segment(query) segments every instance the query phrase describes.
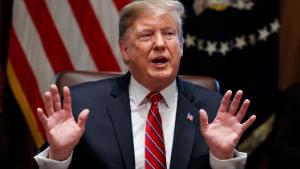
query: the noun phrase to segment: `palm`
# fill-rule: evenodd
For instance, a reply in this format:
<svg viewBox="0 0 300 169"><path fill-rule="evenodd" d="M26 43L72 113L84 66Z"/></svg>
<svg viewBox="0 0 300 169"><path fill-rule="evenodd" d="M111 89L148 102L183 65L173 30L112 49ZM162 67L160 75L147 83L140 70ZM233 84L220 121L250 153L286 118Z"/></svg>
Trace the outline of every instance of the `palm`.
<svg viewBox="0 0 300 169"><path fill-rule="evenodd" d="M56 112L51 116L48 118L47 127L48 131L46 131L47 137L47 139L50 145L55 145L56 148L62 148L69 145L73 145L78 142L79 139L81 135L81 130L77 125L73 116L68 115L73 113L63 110L59 110L61 111Z"/></svg>
<svg viewBox="0 0 300 169"><path fill-rule="evenodd" d="M220 159L225 159L233 157L234 149L237 145L241 136L244 132L255 120L255 116L250 117L246 122L242 123L241 122L246 113L247 110L250 103L249 100L245 100L239 110L239 105L242 95L242 91L238 91L231 104L230 103L230 98L232 94L229 90L224 96L220 107L216 117L215 118L212 123L208 124L206 111L200 109L201 131L207 144L208 144L209 148L213 155ZM229 103L231 105L227 111Z"/></svg>

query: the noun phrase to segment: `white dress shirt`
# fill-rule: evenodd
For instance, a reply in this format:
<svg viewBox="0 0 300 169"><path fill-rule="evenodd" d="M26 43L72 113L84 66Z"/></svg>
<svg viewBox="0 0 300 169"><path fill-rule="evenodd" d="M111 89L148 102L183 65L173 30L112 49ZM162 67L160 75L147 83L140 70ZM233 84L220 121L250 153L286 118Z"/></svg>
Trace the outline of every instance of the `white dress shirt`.
<svg viewBox="0 0 300 169"><path fill-rule="evenodd" d="M151 106L151 102L149 102L146 98L150 91L146 88L140 84L133 78L131 78L129 89L129 94L131 111L132 123L133 137L134 141L135 159L136 169L143 169L145 164L145 129L148 112ZM175 126L175 122L177 106L178 91L176 85L176 80L172 84L160 92L164 99L158 103L159 110L161 117L162 121L162 125L164 137L166 156L167 168L169 168L172 149L174 132Z"/></svg>
<svg viewBox="0 0 300 169"><path fill-rule="evenodd" d="M146 98L147 95L150 91L146 88L140 84L131 76L129 87L129 94L131 111L132 127L134 148L135 160L136 169L144 169L145 161L144 152L145 154L145 129L147 114L150 108L151 104ZM176 81L160 92L164 99L164 100L158 103L160 115L161 115L163 128L164 138L165 143L166 155L167 168L169 168L173 142L176 117L178 95L178 91ZM235 151L235 158L230 159L226 160L219 160L210 153L210 164L213 169L241 169L245 166L247 155L246 153ZM39 166L40 169L67 169L70 164L72 155L65 161L57 161L48 159L48 152L49 148L48 148L34 157Z"/></svg>

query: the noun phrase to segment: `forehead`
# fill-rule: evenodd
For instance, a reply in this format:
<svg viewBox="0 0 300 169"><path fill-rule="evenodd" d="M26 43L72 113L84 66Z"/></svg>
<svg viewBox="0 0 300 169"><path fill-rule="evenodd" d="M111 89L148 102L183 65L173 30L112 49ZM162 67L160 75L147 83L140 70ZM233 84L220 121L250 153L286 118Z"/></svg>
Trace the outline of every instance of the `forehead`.
<svg viewBox="0 0 300 169"><path fill-rule="evenodd" d="M177 30L178 28L178 24L174 16L173 16L169 14L156 15L150 12L144 12L144 13L138 16L133 23L131 27L133 30L137 31L141 29L154 28L164 29L165 28L173 28Z"/></svg>

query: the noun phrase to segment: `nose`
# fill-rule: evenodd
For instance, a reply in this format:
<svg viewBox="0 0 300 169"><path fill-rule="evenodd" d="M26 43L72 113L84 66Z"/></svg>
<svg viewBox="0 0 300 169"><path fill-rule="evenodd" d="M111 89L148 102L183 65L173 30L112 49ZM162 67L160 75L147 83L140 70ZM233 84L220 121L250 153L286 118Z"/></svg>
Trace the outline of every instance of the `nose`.
<svg viewBox="0 0 300 169"><path fill-rule="evenodd" d="M155 37L154 44L154 50L164 50L165 48L165 42L162 34L161 33L157 33Z"/></svg>

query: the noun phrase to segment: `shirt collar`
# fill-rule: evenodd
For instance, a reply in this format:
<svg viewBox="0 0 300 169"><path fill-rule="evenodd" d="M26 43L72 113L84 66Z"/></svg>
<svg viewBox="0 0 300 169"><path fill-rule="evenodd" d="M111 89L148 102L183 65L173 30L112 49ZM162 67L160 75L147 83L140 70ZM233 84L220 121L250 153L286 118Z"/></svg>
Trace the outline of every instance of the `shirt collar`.
<svg viewBox="0 0 300 169"><path fill-rule="evenodd" d="M132 98L135 105L139 105L143 103L144 103L146 97L149 93L150 91L145 87L141 84L135 80L133 76L132 75L130 80L129 87L129 94ZM174 104L173 101L176 96L177 96L178 93L176 81L175 79L171 84L161 91L160 92L163 97L167 107L169 107L173 105Z"/></svg>

